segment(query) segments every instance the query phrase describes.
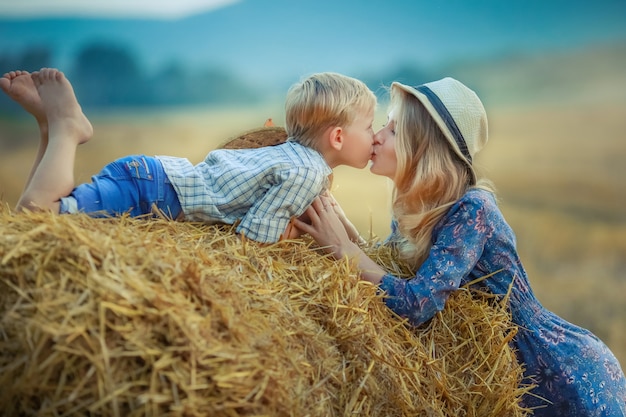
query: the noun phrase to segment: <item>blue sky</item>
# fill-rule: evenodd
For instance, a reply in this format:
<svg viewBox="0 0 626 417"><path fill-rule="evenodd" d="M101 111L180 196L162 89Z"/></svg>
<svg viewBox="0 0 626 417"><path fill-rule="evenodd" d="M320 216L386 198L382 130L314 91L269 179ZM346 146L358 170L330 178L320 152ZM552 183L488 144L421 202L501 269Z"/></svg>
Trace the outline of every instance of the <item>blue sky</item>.
<svg viewBox="0 0 626 417"><path fill-rule="evenodd" d="M0 52L15 53L31 45L52 44L61 61L72 54L86 42L97 40L111 41L133 50L147 68L154 68L173 60L196 66L218 66L258 80L284 79L291 84L296 73L302 75L318 71L336 71L358 76L404 64L426 66L454 60L486 59L499 54L515 54L539 51L544 53L606 42L626 42L626 0L387 0L168 0L22 0L8 4L3 1L0 6ZM39 17L20 15L17 11L24 9L41 11ZM94 16L87 16L87 7L94 8ZM110 19L111 15L119 17L126 12L124 19ZM41 16L53 17L53 20L41 20Z"/></svg>

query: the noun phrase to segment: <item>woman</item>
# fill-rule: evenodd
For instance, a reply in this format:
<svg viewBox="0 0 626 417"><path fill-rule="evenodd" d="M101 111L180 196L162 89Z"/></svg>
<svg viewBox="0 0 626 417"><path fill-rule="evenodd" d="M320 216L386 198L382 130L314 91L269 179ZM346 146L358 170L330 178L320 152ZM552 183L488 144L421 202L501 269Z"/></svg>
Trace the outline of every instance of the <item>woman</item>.
<svg viewBox="0 0 626 417"><path fill-rule="evenodd" d="M443 308L450 294L465 284L482 277L488 277L476 284L497 295L504 295L510 290L509 308L519 331L512 343L520 361L525 364L525 383L532 382L538 386L523 399L523 406L534 409L534 416L626 416L626 379L618 361L605 344L590 332L568 322L545 309L535 297L517 252L514 234L497 206L493 189L487 180L478 180L472 164L473 157L487 143L487 119L483 105L474 92L452 77L415 87L392 83L389 122L376 134L371 166L372 173L389 177L394 182L392 231L385 244L394 245L401 257L413 267L416 276L408 280L388 274L360 249L358 233L331 196L318 198L307 211L310 224L297 219L295 226L309 234L337 259L348 256L357 262L362 278L379 286L386 295L386 303L391 309L417 326L427 321Z"/></svg>

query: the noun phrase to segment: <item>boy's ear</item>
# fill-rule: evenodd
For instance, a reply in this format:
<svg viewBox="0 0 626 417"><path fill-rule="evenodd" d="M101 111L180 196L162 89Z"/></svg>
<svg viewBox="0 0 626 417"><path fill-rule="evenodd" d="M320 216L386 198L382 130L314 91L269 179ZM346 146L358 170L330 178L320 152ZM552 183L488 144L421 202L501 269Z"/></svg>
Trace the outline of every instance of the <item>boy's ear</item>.
<svg viewBox="0 0 626 417"><path fill-rule="evenodd" d="M329 137L329 143L332 149L339 151L342 149L344 140L342 128L340 127L335 127L330 130Z"/></svg>

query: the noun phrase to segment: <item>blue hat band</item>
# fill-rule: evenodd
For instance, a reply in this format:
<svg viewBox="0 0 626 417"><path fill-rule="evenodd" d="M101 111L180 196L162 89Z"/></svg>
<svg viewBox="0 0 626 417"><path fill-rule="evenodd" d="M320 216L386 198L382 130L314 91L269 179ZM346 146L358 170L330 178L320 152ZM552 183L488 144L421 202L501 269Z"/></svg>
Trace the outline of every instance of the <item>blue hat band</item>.
<svg viewBox="0 0 626 417"><path fill-rule="evenodd" d="M424 85L419 86L414 88L423 94L427 97L454 137L455 141L462 153L470 164L472 164L472 158L470 154L465 140L461 132L453 118L444 104L436 94L431 89Z"/></svg>

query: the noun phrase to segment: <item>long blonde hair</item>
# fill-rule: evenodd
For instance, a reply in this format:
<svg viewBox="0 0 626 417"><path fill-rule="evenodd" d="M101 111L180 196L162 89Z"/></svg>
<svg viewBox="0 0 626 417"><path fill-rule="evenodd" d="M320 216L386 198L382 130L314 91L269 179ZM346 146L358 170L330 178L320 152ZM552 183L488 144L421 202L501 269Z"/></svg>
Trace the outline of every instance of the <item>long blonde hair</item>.
<svg viewBox="0 0 626 417"><path fill-rule="evenodd" d="M486 180L480 180L474 185L470 167L456 155L435 121L417 98L400 89L391 89L391 107L396 115L395 138L395 149L397 160L397 166L394 184L392 211L402 237L396 244L401 258L417 269L427 256L432 244L432 233L434 228L452 205L463 196L470 187L478 187L494 192L493 184Z"/></svg>

